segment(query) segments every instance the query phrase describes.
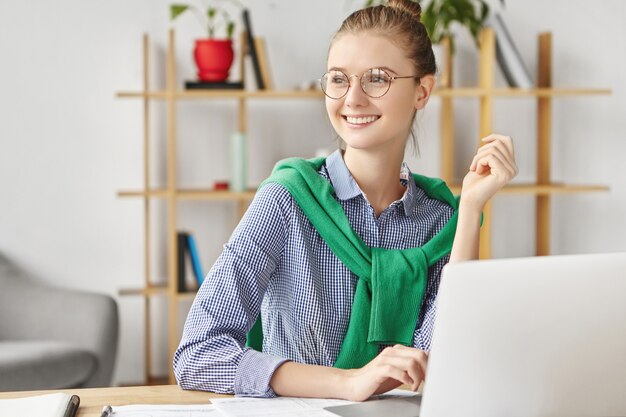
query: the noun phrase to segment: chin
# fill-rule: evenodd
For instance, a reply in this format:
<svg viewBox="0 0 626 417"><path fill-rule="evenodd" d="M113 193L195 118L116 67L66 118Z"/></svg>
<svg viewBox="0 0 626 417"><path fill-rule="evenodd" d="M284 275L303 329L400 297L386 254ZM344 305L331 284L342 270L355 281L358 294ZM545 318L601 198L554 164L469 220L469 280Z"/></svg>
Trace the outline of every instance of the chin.
<svg viewBox="0 0 626 417"><path fill-rule="evenodd" d="M355 138L354 136L350 136L346 135L347 136L340 136L346 145L352 148L359 149L370 147L375 145L375 141L368 138Z"/></svg>
<svg viewBox="0 0 626 417"><path fill-rule="evenodd" d="M370 150L378 148L382 144L378 143L369 141L345 141L344 139L345 146L357 150Z"/></svg>

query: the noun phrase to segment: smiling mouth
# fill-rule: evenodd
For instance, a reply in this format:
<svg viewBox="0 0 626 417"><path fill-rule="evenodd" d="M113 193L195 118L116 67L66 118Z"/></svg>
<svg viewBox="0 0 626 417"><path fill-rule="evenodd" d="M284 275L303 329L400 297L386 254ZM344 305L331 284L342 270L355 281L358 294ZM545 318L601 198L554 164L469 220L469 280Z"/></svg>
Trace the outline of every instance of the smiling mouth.
<svg viewBox="0 0 626 417"><path fill-rule="evenodd" d="M379 116L343 116L346 121L351 124L358 125L362 125L371 123L379 119L381 117Z"/></svg>

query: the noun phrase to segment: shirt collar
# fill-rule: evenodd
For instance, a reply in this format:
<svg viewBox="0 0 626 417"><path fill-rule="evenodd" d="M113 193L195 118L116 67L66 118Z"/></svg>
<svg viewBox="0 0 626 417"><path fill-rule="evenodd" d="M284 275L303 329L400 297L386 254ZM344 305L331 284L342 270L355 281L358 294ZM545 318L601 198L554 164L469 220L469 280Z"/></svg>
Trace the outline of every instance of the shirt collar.
<svg viewBox="0 0 626 417"><path fill-rule="evenodd" d="M326 160L326 165L329 177L334 188L337 197L341 200L348 200L362 194L362 192L346 166L340 149L338 149L328 156Z"/></svg>
<svg viewBox="0 0 626 417"><path fill-rule="evenodd" d="M339 148L326 158L326 166L329 178L332 184L338 199L343 200L349 200L359 195L363 195L363 193L349 171L343 159L342 152ZM412 178L412 174L406 163L403 162L399 181L406 181L407 190L400 200L403 205L405 215L410 216L417 202L418 190L416 185Z"/></svg>

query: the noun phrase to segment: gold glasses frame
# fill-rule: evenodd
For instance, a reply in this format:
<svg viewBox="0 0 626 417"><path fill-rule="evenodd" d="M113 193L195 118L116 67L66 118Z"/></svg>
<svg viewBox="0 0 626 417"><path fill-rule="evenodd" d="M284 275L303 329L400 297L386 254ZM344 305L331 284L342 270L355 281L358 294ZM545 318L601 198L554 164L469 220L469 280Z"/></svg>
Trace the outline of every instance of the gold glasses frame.
<svg viewBox="0 0 626 417"><path fill-rule="evenodd" d="M334 69L325 73L320 79L320 87L326 96L332 99L338 100L346 96L349 90L352 86L351 78L355 77L359 78L359 83L364 94L371 98L379 98L384 96L389 90L393 81L400 79L416 78L419 84L420 80L420 76L416 75L402 76L396 76L392 75L386 70L382 68L370 68L362 73L361 75L353 74L349 76L342 71L337 69ZM364 76L374 74L372 73L383 74L388 78L387 88L380 95L373 95L367 91L367 89L364 85ZM341 73L347 82L347 87L342 95L335 97L328 94L328 79L332 73Z"/></svg>

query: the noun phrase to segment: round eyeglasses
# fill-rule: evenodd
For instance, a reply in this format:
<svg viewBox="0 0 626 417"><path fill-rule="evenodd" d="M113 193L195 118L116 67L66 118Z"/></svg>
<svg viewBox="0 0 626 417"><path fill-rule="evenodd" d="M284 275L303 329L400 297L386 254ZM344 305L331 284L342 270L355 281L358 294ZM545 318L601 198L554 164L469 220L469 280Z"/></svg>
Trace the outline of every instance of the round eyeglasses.
<svg viewBox="0 0 626 417"><path fill-rule="evenodd" d="M379 98L385 95L389 91L392 80L403 79L415 78L419 81L419 76L415 75L411 76L393 76L383 69L379 68L373 68L366 71L358 77L360 81L360 85L364 93L371 98ZM351 86L350 77L357 76L356 74L349 76L339 70L331 70L323 75L320 81L321 88L325 95L332 99L342 99L347 93Z"/></svg>

